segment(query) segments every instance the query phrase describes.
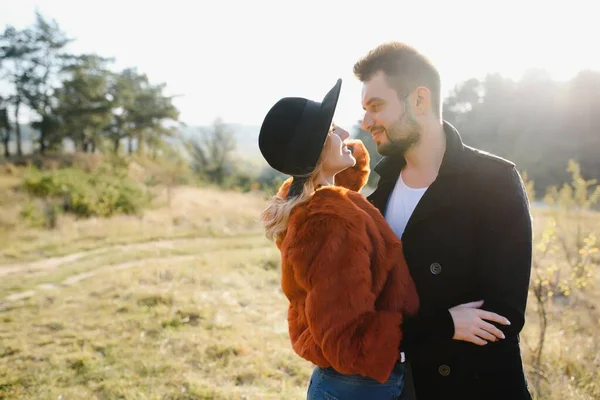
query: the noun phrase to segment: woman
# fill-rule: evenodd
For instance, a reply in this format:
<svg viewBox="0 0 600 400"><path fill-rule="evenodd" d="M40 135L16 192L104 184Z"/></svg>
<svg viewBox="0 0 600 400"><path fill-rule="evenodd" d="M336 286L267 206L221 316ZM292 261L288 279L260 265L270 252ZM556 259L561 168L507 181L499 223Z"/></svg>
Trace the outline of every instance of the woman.
<svg viewBox="0 0 600 400"><path fill-rule="evenodd" d="M301 98L285 98L276 103L268 113L261 127L259 145L262 154L272 167L292 177L286 181L263 214L267 236L275 241L282 255L282 289L289 301L288 318L290 339L295 353L316 365L308 390L308 400L327 399L393 399L399 396L403 388L404 364L399 349L402 338L401 328L404 315L414 315L418 308L418 296L403 257L401 244L380 213L359 191L366 183L369 173L369 155L361 141L348 141L349 133L331 124L341 86L339 79L321 103Z"/></svg>

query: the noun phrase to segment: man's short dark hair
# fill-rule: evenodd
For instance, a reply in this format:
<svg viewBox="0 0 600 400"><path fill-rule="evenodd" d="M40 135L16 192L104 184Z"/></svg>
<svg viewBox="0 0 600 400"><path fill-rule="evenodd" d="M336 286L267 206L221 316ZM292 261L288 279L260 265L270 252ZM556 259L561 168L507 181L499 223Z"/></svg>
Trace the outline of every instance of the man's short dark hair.
<svg viewBox="0 0 600 400"><path fill-rule="evenodd" d="M395 89L401 98L407 95L419 86L427 87L431 93L432 107L436 116L441 117L441 82L438 70L429 59L410 46L400 42L389 42L380 45L372 50L365 56L358 60L354 66L353 71L357 78L362 82L369 81L378 71L383 71L390 86Z"/></svg>

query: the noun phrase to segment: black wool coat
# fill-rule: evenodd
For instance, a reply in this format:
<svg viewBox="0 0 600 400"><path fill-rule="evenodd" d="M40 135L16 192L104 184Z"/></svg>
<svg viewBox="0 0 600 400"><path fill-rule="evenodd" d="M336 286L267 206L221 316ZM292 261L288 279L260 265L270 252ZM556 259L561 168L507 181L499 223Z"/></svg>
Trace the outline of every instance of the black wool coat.
<svg viewBox="0 0 600 400"><path fill-rule="evenodd" d="M417 400L458 399L531 399L521 357L519 334L524 325L532 258L532 225L528 201L521 177L512 162L465 145L455 127L444 121L447 146L438 176L422 197L408 222L402 238L405 257L420 298L421 310L415 318L405 321L403 328L405 337L402 347L412 368ZM484 299L482 308L502 315L512 322L510 326L495 325L504 332L506 339L483 346L453 339L454 325L448 309L456 305ZM377 189L367 198L385 215L388 200L406 160L402 158L384 157L374 169L380 176Z"/></svg>

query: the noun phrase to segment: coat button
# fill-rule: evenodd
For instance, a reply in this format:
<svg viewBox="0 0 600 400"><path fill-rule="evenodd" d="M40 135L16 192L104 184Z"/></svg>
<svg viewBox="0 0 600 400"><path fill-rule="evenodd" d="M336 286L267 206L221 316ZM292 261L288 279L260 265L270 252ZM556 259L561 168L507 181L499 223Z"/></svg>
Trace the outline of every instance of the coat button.
<svg viewBox="0 0 600 400"><path fill-rule="evenodd" d="M441 365L440 367L439 365L438 372L443 376L448 376L450 373L450 367L446 365Z"/></svg>
<svg viewBox="0 0 600 400"><path fill-rule="evenodd" d="M430 271L433 275L437 275L441 273L442 269L442 267L439 263L435 262L430 265Z"/></svg>

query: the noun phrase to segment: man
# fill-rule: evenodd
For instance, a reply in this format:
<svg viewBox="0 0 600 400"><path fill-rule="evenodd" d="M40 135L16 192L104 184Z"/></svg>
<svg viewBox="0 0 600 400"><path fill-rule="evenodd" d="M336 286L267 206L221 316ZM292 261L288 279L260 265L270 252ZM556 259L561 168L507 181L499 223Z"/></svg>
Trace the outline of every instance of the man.
<svg viewBox="0 0 600 400"><path fill-rule="evenodd" d="M532 230L529 206L521 178L513 163L465 145L456 129L442 119L442 102L439 73L428 59L411 47L392 41L375 48L355 64L354 72L363 84L362 103L365 111L362 128L370 132L383 158L374 169L380 176L377 188L368 198L382 213L396 234L402 239L405 256L420 297L421 309L418 316L404 323L405 338L403 348L411 367L417 400L442 399L531 399L520 355L519 335L524 323L532 254Z"/></svg>

